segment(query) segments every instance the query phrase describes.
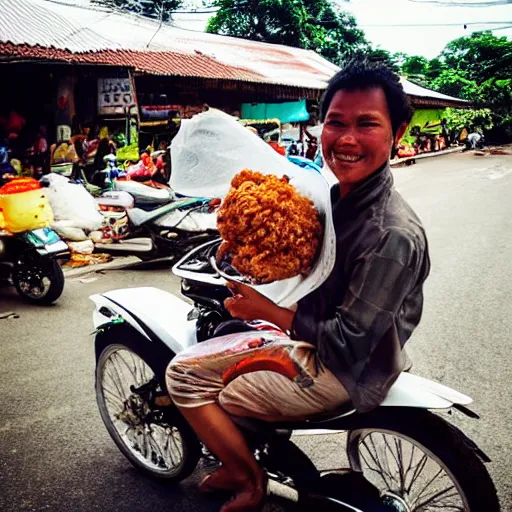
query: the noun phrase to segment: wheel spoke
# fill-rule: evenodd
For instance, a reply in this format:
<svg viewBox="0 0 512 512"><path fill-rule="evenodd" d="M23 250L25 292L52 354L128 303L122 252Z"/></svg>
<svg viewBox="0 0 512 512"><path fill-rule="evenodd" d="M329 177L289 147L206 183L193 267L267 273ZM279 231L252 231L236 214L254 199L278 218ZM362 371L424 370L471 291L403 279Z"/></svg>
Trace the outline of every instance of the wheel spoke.
<svg viewBox="0 0 512 512"><path fill-rule="evenodd" d="M462 506L458 506L446 504L430 504L427 510L437 509L446 512L454 511L455 512L466 512L466 509ZM420 509L415 509L419 512L421 512Z"/></svg>
<svg viewBox="0 0 512 512"><path fill-rule="evenodd" d="M126 394L122 387L122 381L118 371L114 359L114 354L110 362L110 363L106 369L105 372L112 382L116 388L118 392L120 397L124 400L126 399Z"/></svg>
<svg viewBox="0 0 512 512"><path fill-rule="evenodd" d="M101 400L108 419L104 418L117 433L129 452L129 459L135 460L149 470L168 473L178 470L184 456L184 450L181 444L181 437L177 428L166 424L160 424L158 420L150 420L151 407L144 395L131 390L139 388L156 378L152 369L137 353L121 345L112 347L109 355L102 359L102 365L98 370L101 379L98 383L101 392L98 396Z"/></svg>
<svg viewBox="0 0 512 512"><path fill-rule="evenodd" d="M171 437L172 439L172 443L174 447L180 458L183 458L184 454L184 453L181 436L179 435L179 431L173 428ZM179 443L176 437L176 436L179 436Z"/></svg>
<svg viewBox="0 0 512 512"><path fill-rule="evenodd" d="M402 444L401 440L400 440L395 437L394 440L395 446L397 453L398 458L397 462L399 470L400 482L400 493L404 494L405 486L405 479L404 464L403 459Z"/></svg>
<svg viewBox="0 0 512 512"><path fill-rule="evenodd" d="M164 452L159 444L158 440L155 439L153 435L155 431L153 431L150 426L150 432L148 438L148 440L151 446L155 449L155 453L159 456L161 460L165 465L166 467L168 466L168 462Z"/></svg>
<svg viewBox="0 0 512 512"><path fill-rule="evenodd" d="M116 394L109 389L104 387L103 389L104 393L105 400L109 402L111 406L112 406L118 409L122 409L124 405L124 400L123 400Z"/></svg>
<svg viewBox="0 0 512 512"><path fill-rule="evenodd" d="M433 478L430 479L417 495L417 500L420 500L421 498L427 490L439 476L440 475L446 476L442 468L440 468Z"/></svg>
<svg viewBox="0 0 512 512"><path fill-rule="evenodd" d="M400 472L400 465L385 435L383 433L382 436L384 443L384 456L389 474L393 481L397 480L396 481L401 488L401 482L399 478L395 478L392 471L390 466L389 463L388 457L386 457L386 448L387 448L393 457L397 465L397 468Z"/></svg>
<svg viewBox="0 0 512 512"><path fill-rule="evenodd" d="M374 483L383 495L395 496L407 502L414 512L432 512L436 511L457 512L469 512L465 498L443 463L426 451L414 441L393 432L374 430L368 429L358 438L359 454L363 472L370 481Z"/></svg>
<svg viewBox="0 0 512 512"><path fill-rule="evenodd" d="M438 499L442 497L444 499L453 497L458 496L458 492L453 484L452 486L448 487L447 488L437 492L430 497L424 501L417 505L417 509L420 510L428 505L435 503ZM455 491L450 494L446 494L452 491Z"/></svg>
<svg viewBox="0 0 512 512"><path fill-rule="evenodd" d="M175 463L172 451L170 448L171 439L172 435L172 432L166 432L166 439L164 447L164 450L166 454L170 459L172 464L175 465Z"/></svg>
<svg viewBox="0 0 512 512"><path fill-rule="evenodd" d="M378 459L378 457L374 456L370 449L366 443L366 441L361 442L368 452L368 453L377 467L374 471L378 473L388 488L390 485L385 477L387 475L381 465ZM370 435L370 440L372 443L374 449L376 450Z"/></svg>
<svg viewBox="0 0 512 512"><path fill-rule="evenodd" d="M409 485L406 490L408 494L409 493L410 493L413 486L419 477L428 461L428 458L426 454L423 454L423 455L419 462L414 468L413 473L410 484Z"/></svg>

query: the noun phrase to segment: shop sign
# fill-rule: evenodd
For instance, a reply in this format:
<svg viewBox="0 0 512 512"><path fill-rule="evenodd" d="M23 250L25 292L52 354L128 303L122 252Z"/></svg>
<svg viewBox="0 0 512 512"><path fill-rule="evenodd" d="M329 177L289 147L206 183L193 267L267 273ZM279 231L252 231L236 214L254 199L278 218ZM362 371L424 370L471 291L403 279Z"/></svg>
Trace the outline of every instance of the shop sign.
<svg viewBox="0 0 512 512"><path fill-rule="evenodd" d="M122 114L135 105L134 95L130 78L98 78L98 112L100 115L105 114Z"/></svg>

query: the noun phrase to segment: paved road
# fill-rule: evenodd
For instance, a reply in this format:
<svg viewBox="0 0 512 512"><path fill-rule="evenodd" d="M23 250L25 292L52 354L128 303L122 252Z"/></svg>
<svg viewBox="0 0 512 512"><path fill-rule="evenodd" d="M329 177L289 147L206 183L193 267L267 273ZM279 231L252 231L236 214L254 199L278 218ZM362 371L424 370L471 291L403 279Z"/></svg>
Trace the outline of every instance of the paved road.
<svg viewBox="0 0 512 512"><path fill-rule="evenodd" d="M20 319L0 320L0 510L7 512L21 511L84 512L215 511L220 504L200 495L195 488L197 476L176 487L158 484L142 477L123 459L106 433L96 409L93 386L93 353L88 295L118 287L155 285L173 292L177 292L177 282L165 270L148 271L116 271L90 278L68 280L65 294L55 307L44 309L24 306L10 290L0 290L0 312L10 310L18 312ZM494 156L479 158L466 153L420 161L415 166L394 170L397 187L422 218L428 232L433 266L426 288L426 301L423 322L408 345L418 374L438 380L475 397L474 407L483 415L480 421L470 420L455 414L453 418L493 459L490 469L499 491L504 511L512 511L512 474L509 460L512 453L512 404L509 381L512 377L511 349L512 305L510 294L512 285L512 157ZM321 467L336 467L342 452L343 435L302 437L298 441L304 449L312 453ZM269 504L265 510L284 510L277 505Z"/></svg>

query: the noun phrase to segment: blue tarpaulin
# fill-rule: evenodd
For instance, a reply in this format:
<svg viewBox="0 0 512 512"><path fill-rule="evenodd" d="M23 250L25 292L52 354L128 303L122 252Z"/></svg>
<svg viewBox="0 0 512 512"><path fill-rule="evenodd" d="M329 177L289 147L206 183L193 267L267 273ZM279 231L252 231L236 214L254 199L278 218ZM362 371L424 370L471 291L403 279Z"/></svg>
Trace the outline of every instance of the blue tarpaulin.
<svg viewBox="0 0 512 512"><path fill-rule="evenodd" d="M293 102L275 103L243 103L241 110L241 119L262 119L278 118L282 123L295 122L301 122L309 120L309 114L306 107L306 99Z"/></svg>

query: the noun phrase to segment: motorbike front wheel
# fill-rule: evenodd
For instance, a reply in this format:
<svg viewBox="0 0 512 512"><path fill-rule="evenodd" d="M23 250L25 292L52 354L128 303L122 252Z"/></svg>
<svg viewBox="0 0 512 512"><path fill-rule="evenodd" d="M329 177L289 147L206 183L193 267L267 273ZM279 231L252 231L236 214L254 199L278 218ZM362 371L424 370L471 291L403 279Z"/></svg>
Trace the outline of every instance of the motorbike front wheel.
<svg viewBox="0 0 512 512"><path fill-rule="evenodd" d="M64 288L65 278L61 266L56 260L49 258L41 258L40 260L34 261L17 263L14 267L12 273L12 280L15 287L20 296L27 302L34 304L45 305L49 305L55 302L61 295Z"/></svg>
<svg viewBox="0 0 512 512"><path fill-rule="evenodd" d="M102 351L97 361L96 372L96 393L100 414L109 434L125 457L137 468L154 478L177 481L184 479L193 472L200 457L200 445L196 436L176 409L171 416L155 407L151 395L162 394L154 370L139 354L136 346L128 339L119 344L109 344Z"/></svg>
<svg viewBox="0 0 512 512"><path fill-rule="evenodd" d="M362 473L365 478L378 489L384 502L390 509L399 512L425 512L450 511L473 512L499 512L500 508L496 490L475 445L462 432L440 417L428 411L393 408L383 408L369 414L369 420L359 428L348 432L347 451L351 468Z"/></svg>

